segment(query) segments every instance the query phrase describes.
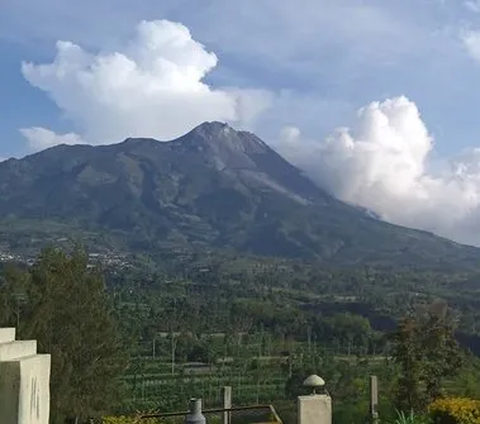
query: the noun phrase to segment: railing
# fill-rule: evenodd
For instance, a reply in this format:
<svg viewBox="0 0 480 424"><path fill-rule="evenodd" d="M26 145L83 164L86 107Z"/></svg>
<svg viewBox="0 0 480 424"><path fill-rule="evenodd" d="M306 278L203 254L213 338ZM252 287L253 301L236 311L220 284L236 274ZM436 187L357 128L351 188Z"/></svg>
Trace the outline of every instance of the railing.
<svg viewBox="0 0 480 424"><path fill-rule="evenodd" d="M220 408L203 410L202 412L206 419L206 424L220 424L224 423L235 424L283 424L280 418L272 405L255 405L257 406L238 407L234 407L227 409ZM184 422L184 417L189 414L189 411L166 413L156 413L139 415L137 418L139 421L149 419L157 419L159 423L172 424L179 424Z"/></svg>

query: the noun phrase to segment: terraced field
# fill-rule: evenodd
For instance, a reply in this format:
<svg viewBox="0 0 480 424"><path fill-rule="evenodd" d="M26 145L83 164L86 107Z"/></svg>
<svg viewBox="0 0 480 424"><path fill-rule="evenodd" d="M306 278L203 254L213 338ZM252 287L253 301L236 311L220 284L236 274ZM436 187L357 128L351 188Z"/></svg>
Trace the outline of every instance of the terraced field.
<svg viewBox="0 0 480 424"><path fill-rule="evenodd" d="M222 386L233 386L233 399L235 405L245 405L269 403L275 399L285 399L285 387L288 377L285 369L289 357L279 355L260 357L250 354L259 347L257 342L242 346L242 359L232 357L217 359L211 364L200 362L192 362L176 363L172 371L172 363L171 354L167 353L169 341L161 339L157 342L155 356L152 350L148 351L149 346L145 344L139 347L140 354L132 361L132 365L123 379L126 389L129 394L129 402L137 409L144 410L159 409L166 412L176 410L182 406L186 407L189 398L193 396L202 397L205 405L209 407L216 407L221 405ZM223 337L219 336L214 350L220 351Z"/></svg>

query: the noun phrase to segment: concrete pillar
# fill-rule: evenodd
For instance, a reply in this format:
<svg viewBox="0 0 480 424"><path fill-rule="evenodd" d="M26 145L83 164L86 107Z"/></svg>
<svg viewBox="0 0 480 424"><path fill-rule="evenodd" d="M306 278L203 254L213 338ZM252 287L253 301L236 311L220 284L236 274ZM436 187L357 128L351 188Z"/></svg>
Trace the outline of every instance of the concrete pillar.
<svg viewBox="0 0 480 424"><path fill-rule="evenodd" d="M206 420L204 415L202 413L202 401L203 400L194 398L190 400L190 406L189 413L186 417L185 420L185 424L206 424Z"/></svg>
<svg viewBox="0 0 480 424"><path fill-rule="evenodd" d="M222 388L223 400L223 409L230 409L232 406L232 387L230 386L225 386ZM231 420L231 413L229 412L223 412L222 424L230 424Z"/></svg>
<svg viewBox="0 0 480 424"><path fill-rule="evenodd" d="M2 343L11 342L15 340L16 331L15 328L0 328L0 343Z"/></svg>
<svg viewBox="0 0 480 424"><path fill-rule="evenodd" d="M36 341L15 341L15 329L0 329L0 424L48 424L50 412L50 355L38 355Z"/></svg>
<svg viewBox="0 0 480 424"><path fill-rule="evenodd" d="M298 414L298 424L332 424L332 404L330 396L326 395L321 395L311 394L313 395L299 396L297 400Z"/></svg>
<svg viewBox="0 0 480 424"><path fill-rule="evenodd" d="M378 409L378 381L377 377L372 375L371 377L370 375L370 413L371 421L373 424L377 424L379 422Z"/></svg>
<svg viewBox="0 0 480 424"><path fill-rule="evenodd" d="M297 399L297 424L332 424L332 401L330 396L324 391L325 381L316 375L312 375L304 381L304 386L313 390L312 395L300 396ZM323 394L317 394L316 390L321 390Z"/></svg>

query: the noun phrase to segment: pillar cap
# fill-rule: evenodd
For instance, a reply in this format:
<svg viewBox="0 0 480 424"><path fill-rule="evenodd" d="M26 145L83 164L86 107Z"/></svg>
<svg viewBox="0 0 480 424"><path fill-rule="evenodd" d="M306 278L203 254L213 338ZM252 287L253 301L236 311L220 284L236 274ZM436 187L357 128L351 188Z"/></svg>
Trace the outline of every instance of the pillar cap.
<svg viewBox="0 0 480 424"><path fill-rule="evenodd" d="M326 383L325 383L324 379L315 374L313 374L304 380L303 385L305 387L312 388L312 389L321 387L325 386Z"/></svg>

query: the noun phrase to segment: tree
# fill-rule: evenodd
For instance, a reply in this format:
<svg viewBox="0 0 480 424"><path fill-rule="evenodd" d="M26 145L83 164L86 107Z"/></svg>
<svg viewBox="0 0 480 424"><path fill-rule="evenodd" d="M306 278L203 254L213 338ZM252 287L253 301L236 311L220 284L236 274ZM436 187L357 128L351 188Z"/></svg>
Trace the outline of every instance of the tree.
<svg viewBox="0 0 480 424"><path fill-rule="evenodd" d="M39 351L52 354L51 394L52 398L52 421L57 424L69 419L77 423L89 417L103 413L111 404L116 387L116 378L124 365L121 345L112 316L102 276L98 270L89 268L87 254L78 248L70 257L58 250L47 249L42 252L33 266L26 271L11 272L5 275L5 286L12 292L21 283L25 286L26 301L18 334L23 338L33 338L37 340Z"/></svg>
<svg viewBox="0 0 480 424"><path fill-rule="evenodd" d="M398 407L403 410L416 410L422 406L420 387L422 368L421 370L422 362L421 345L419 342L418 326L414 319L410 318L406 318L400 322L393 339L393 360L400 366L400 374L397 385L396 395Z"/></svg>
<svg viewBox="0 0 480 424"><path fill-rule="evenodd" d="M397 386L397 405L403 410L421 411L433 400L442 395L441 386L444 379L456 375L462 363L462 354L454 335L454 326L445 304L437 302L421 310L417 311L416 315L404 319L399 325L393 337L393 344L392 359L400 366L400 375Z"/></svg>
<svg viewBox="0 0 480 424"><path fill-rule="evenodd" d="M447 313L446 305L438 304L434 304L428 311L420 317L424 343L425 347L424 356L425 379L426 391L429 399L432 400L442 395L441 384L444 378L448 378L457 374L462 363L463 358L458 344L455 338L455 328Z"/></svg>
<svg viewBox="0 0 480 424"><path fill-rule="evenodd" d="M23 309L25 308L26 300L26 286L28 279L28 275L24 272L12 264L3 267L0 277L0 325L13 326L19 328L23 322ZM16 284L8 284L8 282L14 280Z"/></svg>

